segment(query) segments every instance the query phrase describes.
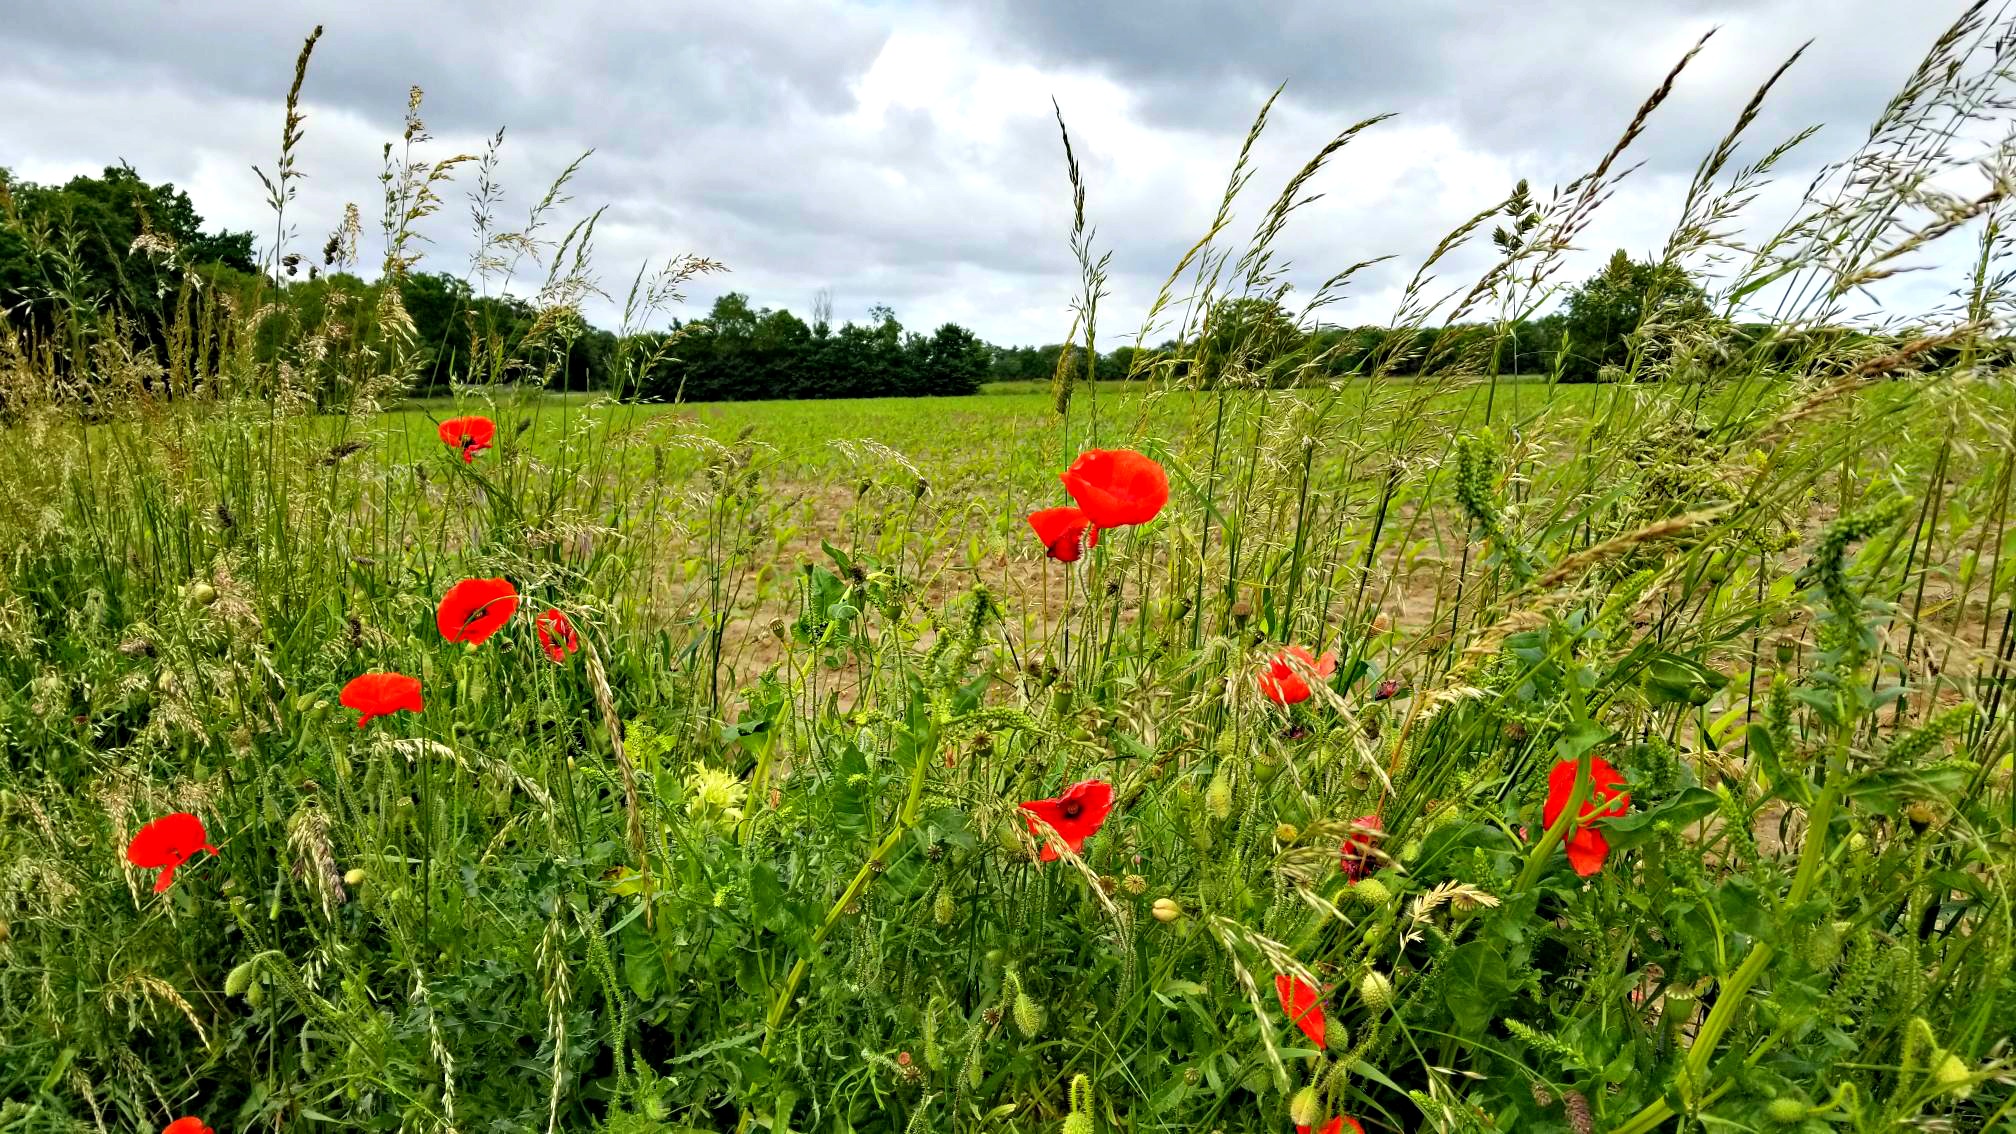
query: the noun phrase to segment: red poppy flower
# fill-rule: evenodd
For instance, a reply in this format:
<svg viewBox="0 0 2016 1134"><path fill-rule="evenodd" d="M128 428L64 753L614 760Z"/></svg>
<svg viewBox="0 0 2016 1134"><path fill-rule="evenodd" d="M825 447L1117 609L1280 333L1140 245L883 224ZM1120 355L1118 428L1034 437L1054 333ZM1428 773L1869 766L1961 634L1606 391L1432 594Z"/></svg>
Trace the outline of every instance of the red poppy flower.
<svg viewBox="0 0 2016 1134"><path fill-rule="evenodd" d="M1340 848L1340 868L1347 879L1354 882L1370 873L1374 866L1373 848L1377 837L1376 833L1384 830L1378 815L1366 815L1353 820L1354 826L1361 829L1346 836Z"/></svg>
<svg viewBox="0 0 2016 1134"><path fill-rule="evenodd" d="M1285 974L1276 973L1275 983L1281 1006L1292 1022L1320 1049L1325 1045L1326 1024L1321 997L1317 990L1298 978Z"/></svg>
<svg viewBox="0 0 2016 1134"><path fill-rule="evenodd" d="M193 814L178 812L161 817L143 826L130 842L126 854L128 861L137 868L162 870L153 888L156 893L167 891L172 882L175 870L200 851L219 853L209 842L202 822Z"/></svg>
<svg viewBox="0 0 2016 1134"><path fill-rule="evenodd" d="M1590 825L1590 819L1621 816L1629 810L1629 794L1617 788L1626 781L1618 771L1601 759L1591 757L1591 796L1584 800L1566 841L1566 853L1573 868L1584 878L1597 873L1603 866L1609 847L1602 833ZM1557 763L1550 772L1543 821L1550 828L1559 817L1573 791L1577 774L1577 763L1571 760Z"/></svg>
<svg viewBox="0 0 2016 1134"><path fill-rule="evenodd" d="M1045 546L1047 556L1062 562L1072 562L1079 559L1085 547L1097 546L1098 527L1092 525L1082 510L1075 507L1061 507L1036 511L1028 516L1029 525Z"/></svg>
<svg viewBox="0 0 2016 1134"><path fill-rule="evenodd" d="M443 597L437 611L437 627L447 641L477 643L485 641L507 622L518 606L519 598L514 586L505 578L472 578L457 582Z"/></svg>
<svg viewBox="0 0 2016 1134"><path fill-rule="evenodd" d="M213 1130L196 1117L183 1117L175 1120L165 1127L162 1134L214 1134Z"/></svg>
<svg viewBox="0 0 2016 1134"><path fill-rule="evenodd" d="M477 454L493 445L497 427L490 418L479 416L470 416L449 419L441 422L438 428L438 434L442 442L459 451L465 463L472 463Z"/></svg>
<svg viewBox="0 0 2016 1134"><path fill-rule="evenodd" d="M1277 653L1260 671L1258 681L1262 693L1270 700L1285 706L1299 703L1310 698L1312 691L1306 680L1291 662L1299 661L1306 670L1327 678L1336 670L1336 658L1334 653L1327 652L1318 659L1302 646L1291 646Z"/></svg>
<svg viewBox="0 0 2016 1134"><path fill-rule="evenodd" d="M1322 1128L1321 1134L1343 1134L1344 1129L1347 1124L1355 1134L1364 1134L1363 1128L1355 1119L1340 1116L1334 1118ZM1310 1134L1313 1128L1308 1126L1297 1126L1298 1134Z"/></svg>
<svg viewBox="0 0 2016 1134"><path fill-rule="evenodd" d="M354 678L343 687L339 699L341 704L360 713L358 728L363 728L374 718L405 710L420 713L424 708L420 682L417 678L394 672L369 672Z"/></svg>
<svg viewBox="0 0 2016 1134"><path fill-rule="evenodd" d="M550 608L535 618L535 629L539 646L554 662L564 664L568 656L577 651L579 647L577 634L566 615L559 610Z"/></svg>
<svg viewBox="0 0 2016 1134"><path fill-rule="evenodd" d="M1167 475L1157 462L1133 450L1091 450L1083 452L1059 478L1090 523L1102 529L1144 523L1154 518L1170 499Z"/></svg>
<svg viewBox="0 0 2016 1134"><path fill-rule="evenodd" d="M1113 789L1109 783L1099 780L1087 780L1072 785L1056 798L1023 802L1020 807L1031 814L1027 818L1031 834L1041 843L1040 859L1047 862L1057 859L1059 855L1052 841L1038 825L1038 819L1054 830L1074 854L1080 853L1087 838L1096 833L1112 809Z"/></svg>

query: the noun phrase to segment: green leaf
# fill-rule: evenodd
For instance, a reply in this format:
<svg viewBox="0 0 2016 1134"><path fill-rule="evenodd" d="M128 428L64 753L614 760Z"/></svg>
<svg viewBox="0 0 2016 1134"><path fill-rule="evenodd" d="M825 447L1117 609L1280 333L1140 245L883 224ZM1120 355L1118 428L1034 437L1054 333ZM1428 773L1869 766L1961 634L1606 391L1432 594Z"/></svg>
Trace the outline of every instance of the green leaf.
<svg viewBox="0 0 2016 1134"><path fill-rule="evenodd" d="M1704 705L1729 684L1729 678L1694 659L1665 651L1652 657L1641 672L1641 684L1649 699L1655 704L1684 703L1697 706Z"/></svg>
<svg viewBox="0 0 2016 1134"><path fill-rule="evenodd" d="M1446 964L1443 991L1446 1006L1459 1028L1467 1032L1481 1032L1495 1019L1496 1009L1508 993L1507 968L1502 955L1488 942L1472 941L1456 949Z"/></svg>
<svg viewBox="0 0 2016 1134"><path fill-rule="evenodd" d="M1686 788L1658 806L1642 811L1600 821L1597 827L1609 842L1613 850L1627 849L1651 841L1662 825L1669 829L1682 828L1715 813L1720 808L1720 799L1714 792L1698 787Z"/></svg>
<svg viewBox="0 0 2016 1134"><path fill-rule="evenodd" d="M1554 746L1557 761L1577 761L1586 753L1615 736L1614 731L1605 728L1593 720L1580 720L1570 725L1557 740Z"/></svg>
<svg viewBox="0 0 2016 1134"><path fill-rule="evenodd" d="M1950 798L1965 788L1974 770L1971 764L1955 762L1912 769L1880 769L1863 774L1850 783L1845 793L1860 807L1883 814L1893 814L1914 800Z"/></svg>

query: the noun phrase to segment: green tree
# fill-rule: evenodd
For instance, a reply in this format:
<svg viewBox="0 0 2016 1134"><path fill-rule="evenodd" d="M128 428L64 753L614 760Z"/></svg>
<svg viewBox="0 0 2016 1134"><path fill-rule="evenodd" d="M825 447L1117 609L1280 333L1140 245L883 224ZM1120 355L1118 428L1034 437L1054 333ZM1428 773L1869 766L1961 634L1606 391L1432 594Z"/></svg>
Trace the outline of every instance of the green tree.
<svg viewBox="0 0 2016 1134"><path fill-rule="evenodd" d="M58 187L22 181L0 168L0 311L11 324L39 337L71 338L104 332L114 326L157 345L185 282L193 272L221 286L239 286L238 277L256 271L250 232L208 232L189 197L171 184L150 184L124 164L106 168L99 177L79 176Z"/></svg>
<svg viewBox="0 0 2016 1134"><path fill-rule="evenodd" d="M1635 262L1620 248L1601 271L1570 294L1561 326L1567 356L1560 371L1564 381L1597 381L1605 366L1613 366L1639 377L1655 372L1673 330L1702 323L1712 317L1703 291L1677 266Z"/></svg>

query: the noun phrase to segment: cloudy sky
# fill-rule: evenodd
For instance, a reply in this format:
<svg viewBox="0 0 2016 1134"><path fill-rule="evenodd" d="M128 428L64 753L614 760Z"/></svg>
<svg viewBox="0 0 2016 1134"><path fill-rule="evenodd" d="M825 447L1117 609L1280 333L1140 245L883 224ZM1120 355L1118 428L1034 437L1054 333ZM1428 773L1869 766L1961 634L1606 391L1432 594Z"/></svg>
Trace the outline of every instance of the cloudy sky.
<svg viewBox="0 0 2016 1134"><path fill-rule="evenodd" d="M1482 0L1085 3L1080 0L730 0L649 5L499 5L482 0L405 3L242 0L7 0L0 51L0 166L51 183L121 160L187 190L213 225L272 233L254 166L273 164L293 60L309 27L326 25L306 83L297 248L315 251L351 200L366 214L365 260L374 254L380 146L397 137L409 85L425 88L426 158L474 151L503 126L504 219L521 218L552 177L582 151L594 151L571 187L570 217L606 204L596 250L605 285L617 294L640 263L685 251L722 260L732 272L691 290L689 315L727 288L804 313L822 288L844 319L886 302L913 328L954 319L1001 343L1056 341L1067 331L1076 270L1067 245L1071 203L1050 100L1062 105L1089 187L1088 211L1114 264L1104 327L1131 329L1168 270L1209 221L1250 118L1276 83L1287 85L1263 143L1240 235L1287 176L1339 129L1374 113L1397 112L1342 152L1312 186L1326 197L1301 213L1280 244L1304 286L1354 261L1391 253L1328 317L1339 322L1385 321L1407 276L1441 234L1527 177L1541 194L1591 167L1673 61L1709 27L1721 29L1633 152L1643 162L1586 235L1587 259L1660 247L1692 170L1766 74L1809 37L1816 41L1749 135L1761 147L1812 123L1824 125L1757 205L1760 226L1776 226L1816 168L1849 152L1929 43L1961 10L1956 0L1540 0L1510 5ZM423 268L467 272L471 173L448 191Z"/></svg>

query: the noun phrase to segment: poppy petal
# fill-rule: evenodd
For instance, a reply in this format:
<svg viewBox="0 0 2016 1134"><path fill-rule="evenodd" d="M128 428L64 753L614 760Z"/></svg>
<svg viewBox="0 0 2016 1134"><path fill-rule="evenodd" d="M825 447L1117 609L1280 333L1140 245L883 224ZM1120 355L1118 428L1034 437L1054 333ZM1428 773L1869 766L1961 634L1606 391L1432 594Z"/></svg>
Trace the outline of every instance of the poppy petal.
<svg viewBox="0 0 2016 1134"><path fill-rule="evenodd" d="M1607 841L1600 831L1587 827L1583 827L1570 836L1566 843L1567 857L1578 875L1588 877L1597 873L1603 868L1609 850Z"/></svg>
<svg viewBox="0 0 2016 1134"><path fill-rule="evenodd" d="M1620 772L1599 757L1592 757L1590 763L1590 796L1582 802L1565 843L1565 850L1574 869L1585 878L1602 869L1608 850L1608 842L1592 824L1597 819L1627 814L1630 801L1628 793L1618 790L1626 781ZM1572 795L1578 772L1576 761L1559 761L1550 769L1547 796L1542 820L1549 828L1558 820Z"/></svg>
<svg viewBox="0 0 2016 1134"><path fill-rule="evenodd" d="M1083 452L1060 477L1070 495L1094 526L1106 528L1146 523L1154 518L1169 501L1168 477L1159 463L1133 450L1093 450Z"/></svg>
<svg viewBox="0 0 2016 1134"><path fill-rule="evenodd" d="M578 650L578 636L570 621L562 611L549 608L535 619L535 630L540 647L553 662L564 664L568 656Z"/></svg>
<svg viewBox="0 0 2016 1134"><path fill-rule="evenodd" d="M218 853L209 842L203 824L194 814L177 812L152 821L142 827L129 842L126 854L129 863L143 869L160 869L164 872L156 879L155 892L164 892L172 883L174 870L199 852Z"/></svg>
<svg viewBox="0 0 2016 1134"><path fill-rule="evenodd" d="M1052 861L1059 857L1054 843L1035 821L1048 825L1074 854L1081 853L1086 840L1098 830L1112 810L1113 787L1102 780L1087 780L1072 785L1056 798L1023 802L1020 807L1027 812L1030 832L1040 843L1040 861Z"/></svg>
<svg viewBox="0 0 2016 1134"><path fill-rule="evenodd" d="M1026 520L1044 546L1049 557L1062 562L1072 562L1079 559L1085 546L1095 546L1097 533L1081 510L1075 507L1061 507L1040 510L1029 515Z"/></svg>
<svg viewBox="0 0 2016 1134"><path fill-rule="evenodd" d="M437 628L447 641L477 643L485 641L506 623L517 609L519 598L514 586L505 578L467 578L455 584L443 597L437 611Z"/></svg>
<svg viewBox="0 0 2016 1134"><path fill-rule="evenodd" d="M1290 975L1276 973L1275 983L1281 1006L1291 1021L1320 1049L1325 1045L1326 1023L1320 994L1306 982Z"/></svg>
<svg viewBox="0 0 2016 1134"><path fill-rule="evenodd" d="M421 684L417 678L394 672L370 672L354 678L345 685L339 696L339 701L344 707L359 711L358 728L366 727L372 719L400 711L423 712L424 708Z"/></svg>
<svg viewBox="0 0 2016 1134"><path fill-rule="evenodd" d="M1335 653L1326 653L1320 660L1302 646L1289 646L1278 652L1264 665L1258 680L1261 691L1269 700L1285 706L1301 703L1313 696L1313 691L1302 673L1308 671L1326 677L1335 671Z"/></svg>
<svg viewBox="0 0 2016 1134"><path fill-rule="evenodd" d="M496 431L495 423L490 418L479 416L468 416L449 419L441 422L438 428L438 436L443 443L458 451L465 463L471 463L477 454L493 445Z"/></svg>

